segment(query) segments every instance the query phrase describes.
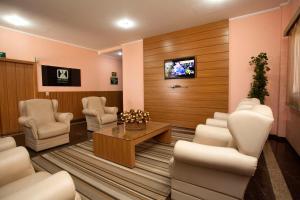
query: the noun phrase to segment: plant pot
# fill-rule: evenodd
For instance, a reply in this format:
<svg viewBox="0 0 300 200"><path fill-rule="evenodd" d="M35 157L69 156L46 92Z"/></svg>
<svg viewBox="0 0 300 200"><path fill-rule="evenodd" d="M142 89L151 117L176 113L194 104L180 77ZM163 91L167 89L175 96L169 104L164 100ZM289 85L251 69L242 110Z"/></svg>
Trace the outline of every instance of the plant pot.
<svg viewBox="0 0 300 200"><path fill-rule="evenodd" d="M133 123L125 123L125 129L128 130L141 130L146 129L146 122L141 123L137 123L135 122Z"/></svg>

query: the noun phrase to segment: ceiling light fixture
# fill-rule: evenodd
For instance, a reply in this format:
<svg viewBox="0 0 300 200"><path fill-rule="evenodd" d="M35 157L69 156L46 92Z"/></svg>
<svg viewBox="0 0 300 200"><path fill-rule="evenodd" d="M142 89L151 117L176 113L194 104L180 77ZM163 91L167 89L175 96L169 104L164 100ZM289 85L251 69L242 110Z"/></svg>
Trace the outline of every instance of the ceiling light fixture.
<svg viewBox="0 0 300 200"><path fill-rule="evenodd" d="M122 56L122 52L120 50L118 53L117 51L117 55Z"/></svg>
<svg viewBox="0 0 300 200"><path fill-rule="evenodd" d="M30 25L30 22L23 18L17 15L5 15L4 17L3 15L3 20L10 24L17 26L26 26Z"/></svg>
<svg viewBox="0 0 300 200"><path fill-rule="evenodd" d="M129 19L125 18L124 19L118 20L116 23L117 26L124 29L129 29L134 27L135 26L135 22Z"/></svg>
<svg viewBox="0 0 300 200"><path fill-rule="evenodd" d="M223 3L224 2L229 0L205 0L206 3L217 4Z"/></svg>

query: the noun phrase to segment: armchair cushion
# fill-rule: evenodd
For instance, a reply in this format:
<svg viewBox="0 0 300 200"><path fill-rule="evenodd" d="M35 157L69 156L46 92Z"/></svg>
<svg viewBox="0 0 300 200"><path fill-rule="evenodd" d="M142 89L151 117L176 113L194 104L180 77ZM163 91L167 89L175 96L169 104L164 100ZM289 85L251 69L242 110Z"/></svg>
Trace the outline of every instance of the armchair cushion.
<svg viewBox="0 0 300 200"><path fill-rule="evenodd" d="M74 200L75 198L76 193L75 188L73 181L71 177L67 172L63 171L61 171L42 180L32 185L27 186L20 190L16 191L8 196L7 196L1 199L6 200L14 200L19 199L22 197L21 199L26 200L41 200L39 199L48 200L58 199L67 200Z"/></svg>
<svg viewBox="0 0 300 200"><path fill-rule="evenodd" d="M38 135L39 139L45 139L50 138L56 136L65 134L69 132L69 125L65 123L59 122L52 122L38 127Z"/></svg>
<svg viewBox="0 0 300 200"><path fill-rule="evenodd" d="M85 109L81 112L85 115L96 116L98 116L98 113L96 109Z"/></svg>
<svg viewBox="0 0 300 200"><path fill-rule="evenodd" d="M50 176L51 175L47 172L39 172L32 175L27 176L5 185L0 188L0 199L1 199L6 196L13 194L16 191L18 191L24 188L24 187L32 185L41 181Z"/></svg>
<svg viewBox="0 0 300 200"><path fill-rule="evenodd" d="M30 159L29 155L27 151L24 147L17 147L15 148L0 152L0 188L4 185L12 182L30 175L34 173L34 170L32 165Z"/></svg>
<svg viewBox="0 0 300 200"><path fill-rule="evenodd" d="M208 118L206 121L206 125L214 126L216 127L227 128L227 120L223 120L217 119Z"/></svg>
<svg viewBox="0 0 300 200"><path fill-rule="evenodd" d="M235 112L231 114L228 120L228 128L234 139L237 145L239 151L242 153L250 156L259 157L266 141L272 126L274 120L272 112L270 108L264 105L258 105L251 110L240 110Z"/></svg>
<svg viewBox="0 0 300 200"><path fill-rule="evenodd" d="M231 134L227 128L213 127L214 126L202 125L201 124L197 126L194 139L193 138L193 142L200 143L198 144L203 144L215 146L226 147L231 147L235 146L233 138Z"/></svg>
<svg viewBox="0 0 300 200"><path fill-rule="evenodd" d="M116 107L104 107L104 109L105 113L110 114L117 114L118 110L118 108Z"/></svg>
<svg viewBox="0 0 300 200"><path fill-rule="evenodd" d="M104 114L104 106L102 102L100 97L89 97L88 100L87 105L88 109L92 109L97 110L97 111L100 115Z"/></svg>
<svg viewBox="0 0 300 200"><path fill-rule="evenodd" d="M214 119L227 120L229 116L229 114L228 113L216 112L214 114Z"/></svg>
<svg viewBox="0 0 300 200"><path fill-rule="evenodd" d="M38 127L39 125L51 122L55 122L53 105L51 100L47 99L32 99L26 101L26 110L27 116L31 116L32 118L35 122Z"/></svg>
<svg viewBox="0 0 300 200"><path fill-rule="evenodd" d="M56 114L55 112L55 117L56 121L64 123L69 123L73 118L73 114L71 113L61 113L57 112Z"/></svg>
<svg viewBox="0 0 300 200"><path fill-rule="evenodd" d="M226 147L217 147L205 145L184 141L178 141L174 148L174 157L176 162L182 162L190 165L222 171L245 176L252 176L256 170L257 164L257 157L248 156L240 153L235 149Z"/></svg>
<svg viewBox="0 0 300 200"><path fill-rule="evenodd" d="M104 114L100 117L102 124L105 124L117 121L117 115L111 114Z"/></svg>
<svg viewBox="0 0 300 200"><path fill-rule="evenodd" d="M6 150L16 147L16 143L14 139L11 137L7 137L3 138L0 138L0 152Z"/></svg>

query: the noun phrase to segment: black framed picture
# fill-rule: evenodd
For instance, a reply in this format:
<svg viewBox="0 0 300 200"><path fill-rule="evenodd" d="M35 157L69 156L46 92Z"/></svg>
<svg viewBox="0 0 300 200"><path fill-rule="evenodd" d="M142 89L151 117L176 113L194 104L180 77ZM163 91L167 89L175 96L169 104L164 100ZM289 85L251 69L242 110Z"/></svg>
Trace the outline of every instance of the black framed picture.
<svg viewBox="0 0 300 200"><path fill-rule="evenodd" d="M118 78L116 77L111 77L111 84L114 85L118 85Z"/></svg>
<svg viewBox="0 0 300 200"><path fill-rule="evenodd" d="M42 65L42 82L43 86L74 86L76 87L81 86L81 74L80 69L69 68L53 66L46 65Z"/></svg>

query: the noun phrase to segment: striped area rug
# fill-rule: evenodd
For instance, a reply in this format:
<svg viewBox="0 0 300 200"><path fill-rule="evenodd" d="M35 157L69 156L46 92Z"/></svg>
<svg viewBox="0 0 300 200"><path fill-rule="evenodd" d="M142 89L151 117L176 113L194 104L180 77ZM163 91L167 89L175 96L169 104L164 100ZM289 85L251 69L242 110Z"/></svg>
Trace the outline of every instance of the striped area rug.
<svg viewBox="0 0 300 200"><path fill-rule="evenodd" d="M33 164L36 170L44 170L51 173L55 173L61 170L67 170L72 176L77 190L81 195L82 199L120 199L124 200L129 199L167 199L170 194L170 185L169 162L173 152L174 143L178 140L183 140L192 141L194 130L178 128L172 128L173 141L170 145L158 143L156 141L150 140L141 144L136 147L136 167L132 169L127 168L122 166L94 156L92 150L92 140L88 141L48 153L32 158Z"/></svg>

